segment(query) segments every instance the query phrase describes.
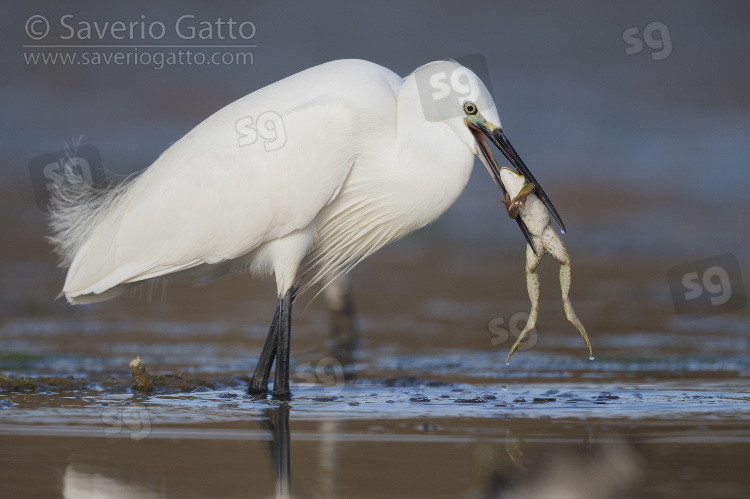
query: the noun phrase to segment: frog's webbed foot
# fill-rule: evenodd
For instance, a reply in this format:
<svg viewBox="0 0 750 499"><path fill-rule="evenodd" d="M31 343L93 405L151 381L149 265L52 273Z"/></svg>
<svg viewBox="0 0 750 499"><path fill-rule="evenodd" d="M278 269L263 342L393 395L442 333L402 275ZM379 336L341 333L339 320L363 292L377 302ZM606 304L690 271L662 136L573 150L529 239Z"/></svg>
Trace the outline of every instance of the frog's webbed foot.
<svg viewBox="0 0 750 499"><path fill-rule="evenodd" d="M528 196L535 191L535 185L524 181L523 186L517 195L512 200L506 192L506 199L500 201L505 205L510 217L514 219L518 216L519 209L524 207Z"/></svg>
<svg viewBox="0 0 750 499"><path fill-rule="evenodd" d="M521 343L526 337L532 328L525 328L519 336L518 338L511 348L507 356L505 365L510 365L510 360L513 355L517 350Z"/></svg>

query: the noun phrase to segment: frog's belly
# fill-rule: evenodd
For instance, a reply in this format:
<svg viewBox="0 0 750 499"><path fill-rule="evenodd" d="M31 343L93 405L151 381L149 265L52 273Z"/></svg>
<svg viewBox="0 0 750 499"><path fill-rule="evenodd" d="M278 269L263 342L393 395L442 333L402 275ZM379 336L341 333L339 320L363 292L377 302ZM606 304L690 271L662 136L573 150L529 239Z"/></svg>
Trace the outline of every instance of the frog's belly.
<svg viewBox="0 0 750 499"><path fill-rule="evenodd" d="M524 207L520 210L520 215L523 221L526 225L532 235L540 235L550 223L550 217L547 209L541 201L536 195L533 194L528 196Z"/></svg>

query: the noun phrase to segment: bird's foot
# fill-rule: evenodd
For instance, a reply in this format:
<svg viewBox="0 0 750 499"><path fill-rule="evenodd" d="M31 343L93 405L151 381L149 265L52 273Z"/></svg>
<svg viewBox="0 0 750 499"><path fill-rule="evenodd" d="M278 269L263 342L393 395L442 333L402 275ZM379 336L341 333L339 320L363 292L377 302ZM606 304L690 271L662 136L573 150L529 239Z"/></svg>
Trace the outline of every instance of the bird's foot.
<svg viewBox="0 0 750 499"><path fill-rule="evenodd" d="M268 379L263 380L253 377L247 389L247 395L266 395L268 392Z"/></svg>

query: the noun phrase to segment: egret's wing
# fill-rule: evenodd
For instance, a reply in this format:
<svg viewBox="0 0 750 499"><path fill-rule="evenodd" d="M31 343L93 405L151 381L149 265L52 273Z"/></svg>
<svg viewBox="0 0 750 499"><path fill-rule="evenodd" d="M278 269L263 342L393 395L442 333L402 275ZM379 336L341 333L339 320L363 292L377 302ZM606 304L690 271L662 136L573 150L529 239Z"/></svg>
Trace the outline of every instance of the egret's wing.
<svg viewBox="0 0 750 499"><path fill-rule="evenodd" d="M69 299L93 293L102 293L118 285L161 276L204 264L215 264L240 257L261 244L307 226L340 189L355 159L357 144L352 132L362 126L355 111L338 92L320 93L322 81L289 82L290 77L231 104L207 119L170 148L123 192L77 252L67 276L64 292ZM336 80L336 75L325 71L313 76ZM380 84L378 88L393 95L393 90Z"/></svg>

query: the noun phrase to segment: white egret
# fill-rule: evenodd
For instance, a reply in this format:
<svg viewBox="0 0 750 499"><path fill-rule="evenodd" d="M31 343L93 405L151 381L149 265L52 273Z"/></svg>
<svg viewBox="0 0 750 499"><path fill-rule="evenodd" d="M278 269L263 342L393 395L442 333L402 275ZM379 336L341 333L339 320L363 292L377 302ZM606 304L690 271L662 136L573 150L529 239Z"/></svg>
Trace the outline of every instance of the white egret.
<svg viewBox="0 0 750 499"><path fill-rule="evenodd" d="M189 272L207 280L234 271L250 270L257 274L274 274L279 299L276 311L248 392L266 394L271 365L276 362L273 396L289 398L289 348L292 304L296 295L318 282L328 282L383 246L434 221L454 203L467 183L477 153L504 194L498 166L486 140L492 141L516 169L535 185L535 192L563 228L561 219L538 183L504 135L491 94L475 74L454 61L438 61L421 67L404 79L382 66L360 60L338 60L310 68L249 94L214 113L170 147L141 174L103 193L76 186L58 190L51 207L52 240L68 270L62 293L71 304L107 300L144 281ZM517 222L529 239L520 217Z"/></svg>

